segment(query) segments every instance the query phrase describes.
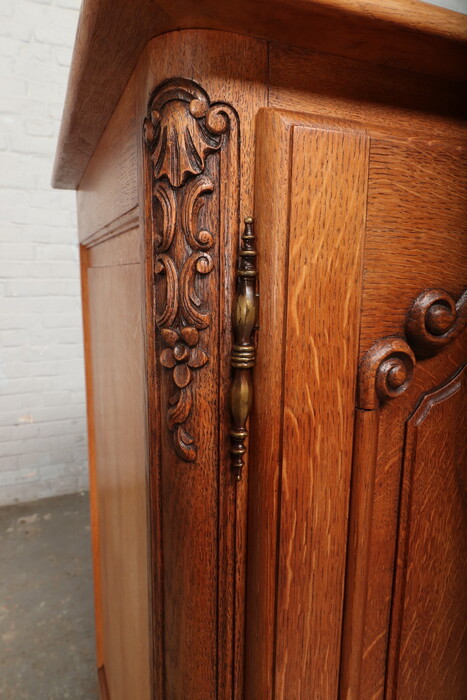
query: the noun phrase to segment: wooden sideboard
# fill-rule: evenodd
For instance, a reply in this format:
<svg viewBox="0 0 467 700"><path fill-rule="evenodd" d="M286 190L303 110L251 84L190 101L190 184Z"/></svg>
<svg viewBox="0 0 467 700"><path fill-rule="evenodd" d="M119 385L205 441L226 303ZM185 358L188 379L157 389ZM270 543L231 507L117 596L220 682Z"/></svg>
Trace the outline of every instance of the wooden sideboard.
<svg viewBox="0 0 467 700"><path fill-rule="evenodd" d="M55 167L54 186L77 189L84 317L98 673L102 700L374 700L461 700L467 691L466 626L467 611L466 400L467 314L466 17L416 1L270 0L137 1L84 0Z"/></svg>

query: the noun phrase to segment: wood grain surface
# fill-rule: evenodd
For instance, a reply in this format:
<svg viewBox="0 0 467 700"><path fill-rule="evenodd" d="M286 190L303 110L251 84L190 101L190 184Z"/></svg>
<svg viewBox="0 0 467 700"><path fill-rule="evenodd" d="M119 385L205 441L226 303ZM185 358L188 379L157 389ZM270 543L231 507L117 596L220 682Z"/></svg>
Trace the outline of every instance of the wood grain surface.
<svg viewBox="0 0 467 700"><path fill-rule="evenodd" d="M144 337L142 332L141 305L142 267L140 263L112 264L112 247L123 242L116 238L108 243L109 258L107 266L87 267L85 272L88 287L87 308L92 380L92 397L94 472L92 485L97 502L98 525L97 534L99 565L102 658L110 697L115 700L136 696L142 700L150 697L150 680L149 627L147 499L146 472L147 415L145 381ZM132 248L132 235L126 233L127 255Z"/></svg>
<svg viewBox="0 0 467 700"><path fill-rule="evenodd" d="M377 337L383 337L403 329L406 315L413 301L423 290L438 287L447 291L457 299L466 286L467 254L466 219L467 161L466 140L403 138L372 139L371 152L365 263L364 300L362 313L361 352L365 352Z"/></svg>
<svg viewBox="0 0 467 700"><path fill-rule="evenodd" d="M408 130L408 136L425 134L431 139L436 135L465 137L466 104L463 96L465 91L464 85L449 80L397 70L392 67L367 62L365 55L351 59L324 53L314 52L274 43L269 46L269 105L273 107L353 120L375 135L381 130L387 135L389 123L393 130Z"/></svg>
<svg viewBox="0 0 467 700"><path fill-rule="evenodd" d="M282 405L284 386L283 352L284 346L287 277L289 197L290 145L290 128L280 112L261 110L257 120L257 138L256 165L259 186L255 193L255 206L260 292L258 348L254 379L255 402L250 423L250 435L254 436L250 443L251 474L249 480L248 513L246 659L245 697L273 697L274 667L274 652L277 542L281 457L280 446L282 438Z"/></svg>
<svg viewBox="0 0 467 700"><path fill-rule="evenodd" d="M80 241L89 243L90 239L111 223L112 232L116 232L114 222L128 212L136 208L138 203L137 143L140 137L140 131L135 119L136 97L135 98L136 83L133 79L127 86L80 182L77 197L78 224Z"/></svg>
<svg viewBox="0 0 467 700"><path fill-rule="evenodd" d="M371 545L375 484L375 473L378 443L379 419L379 411L371 411L357 408L355 414L354 445L350 493L349 524L342 639L340 677L340 697L349 700L357 700L360 696L361 675L369 577L369 554Z"/></svg>
<svg viewBox="0 0 467 700"><path fill-rule="evenodd" d="M103 645L102 599L101 580L101 570L99 544L99 518L98 505L96 451L95 447L96 439L95 431L94 398L92 364L92 354L89 309L90 302L89 295L87 270L88 266L88 250L80 245L80 271L83 329L83 334L86 398L89 486L92 555L93 571L93 585L96 645L96 662L97 668L101 668L104 662Z"/></svg>
<svg viewBox="0 0 467 700"><path fill-rule="evenodd" d="M331 121L319 124L302 116L268 111L261 115L260 137L268 141L258 148L263 157L267 152L270 133L281 129L280 139L283 168L264 172L267 156L257 160L257 212L262 305L261 322L273 336L281 372L271 376L271 351L260 336L258 351L260 359L256 381L267 383L274 376L283 378L274 395L261 393L256 404L261 441L253 447L250 494L261 492L261 503L251 505L249 525L254 534L250 556L247 661L247 697L299 698L312 691L317 697L333 697L337 692L340 649L340 625L344 580L348 495L352 448L355 377L353 370L357 357L368 152L368 141L365 134ZM280 239L286 254L274 264L286 266L279 279L287 286L274 292L278 277L260 266L267 264L261 254L275 239ZM266 552L274 555L270 542L277 530L276 556L255 565L253 553L261 549L260 539ZM275 317L274 301L278 294L283 294L283 316L278 326L271 325L270 310ZM287 215L285 227L270 207L272 189L274 201L282 188L286 197L275 205ZM258 417L270 413L269 426ZM263 597L270 608L259 612ZM273 501L277 482L278 501Z"/></svg>
<svg viewBox="0 0 467 700"><path fill-rule="evenodd" d="M467 685L467 670L465 662L467 643L465 624L467 616L467 538L465 497L467 481L467 409L466 374L465 367L441 387L425 394L407 423L404 448L403 475L394 598L393 603L386 697L404 700L415 697L462 699Z"/></svg>

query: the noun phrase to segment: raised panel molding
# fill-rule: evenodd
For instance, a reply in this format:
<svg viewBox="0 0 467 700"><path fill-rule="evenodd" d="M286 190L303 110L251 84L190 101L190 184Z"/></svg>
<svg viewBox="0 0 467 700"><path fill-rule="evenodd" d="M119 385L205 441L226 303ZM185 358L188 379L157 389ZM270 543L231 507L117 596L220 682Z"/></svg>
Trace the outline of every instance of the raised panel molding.
<svg viewBox="0 0 467 700"><path fill-rule="evenodd" d="M360 364L358 375L351 499L350 500L348 545L340 691L342 696L352 700L360 698L366 612L368 597L368 589L376 472L381 412L388 401L399 397L407 391L414 377L418 358L422 360L437 354L455 340L465 328L467 320L467 289L456 302L445 290L433 289L423 292L416 298L408 311L404 328L405 336L390 336L376 341L364 356Z"/></svg>
<svg viewBox="0 0 467 700"><path fill-rule="evenodd" d="M399 532L386 693L387 698L446 698L462 700L467 686L467 668L465 664L467 604L466 550L467 544L466 511L467 469L467 446L466 365L441 387L425 394L406 423Z"/></svg>

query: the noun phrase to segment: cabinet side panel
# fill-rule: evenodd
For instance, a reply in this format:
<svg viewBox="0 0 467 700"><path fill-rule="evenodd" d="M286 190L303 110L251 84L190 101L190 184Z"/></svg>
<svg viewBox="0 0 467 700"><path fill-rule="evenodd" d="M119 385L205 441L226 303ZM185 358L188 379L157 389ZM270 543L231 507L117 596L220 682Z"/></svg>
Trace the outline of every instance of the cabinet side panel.
<svg viewBox="0 0 467 700"><path fill-rule="evenodd" d="M93 586L96 640L96 660L98 669L103 666L102 610L100 575L98 497L96 478L95 428L93 389L92 356L90 325L88 275L89 259L88 250L80 245L80 265L82 304L84 350L85 366L86 400L88 443L89 481L90 514L91 524L93 570Z"/></svg>
<svg viewBox="0 0 467 700"><path fill-rule="evenodd" d="M91 360L94 433L95 486L98 511L98 541L102 627L102 659L111 700L124 700L133 696L143 700L150 698L147 517L146 457L147 445L146 384L142 311L142 295L143 271L141 263L113 264L124 251L124 259L129 259L133 249L136 231L130 232L107 242L108 265L103 265L104 260L100 255L98 267L87 267L89 343Z"/></svg>
<svg viewBox="0 0 467 700"><path fill-rule="evenodd" d="M137 165L137 140L139 133L135 121L135 93L138 86L135 80L131 79L125 89L80 182L77 197L79 236L81 242L89 241L91 237L110 235L116 227L111 224L138 206Z"/></svg>

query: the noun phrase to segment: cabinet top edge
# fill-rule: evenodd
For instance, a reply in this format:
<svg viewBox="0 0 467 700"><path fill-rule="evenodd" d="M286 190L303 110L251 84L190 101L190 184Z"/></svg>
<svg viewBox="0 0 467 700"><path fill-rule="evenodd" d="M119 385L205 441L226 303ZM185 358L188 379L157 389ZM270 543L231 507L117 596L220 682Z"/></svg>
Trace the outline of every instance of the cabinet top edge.
<svg viewBox="0 0 467 700"><path fill-rule="evenodd" d="M417 0L322 0L239 0L234 3L222 0L145 0L129 3L125 0L83 0L75 43L55 161L52 185L57 188L76 189L90 159L146 44L154 37L172 31L203 28L242 34L260 39L376 63L462 82L467 79L467 16Z"/></svg>

